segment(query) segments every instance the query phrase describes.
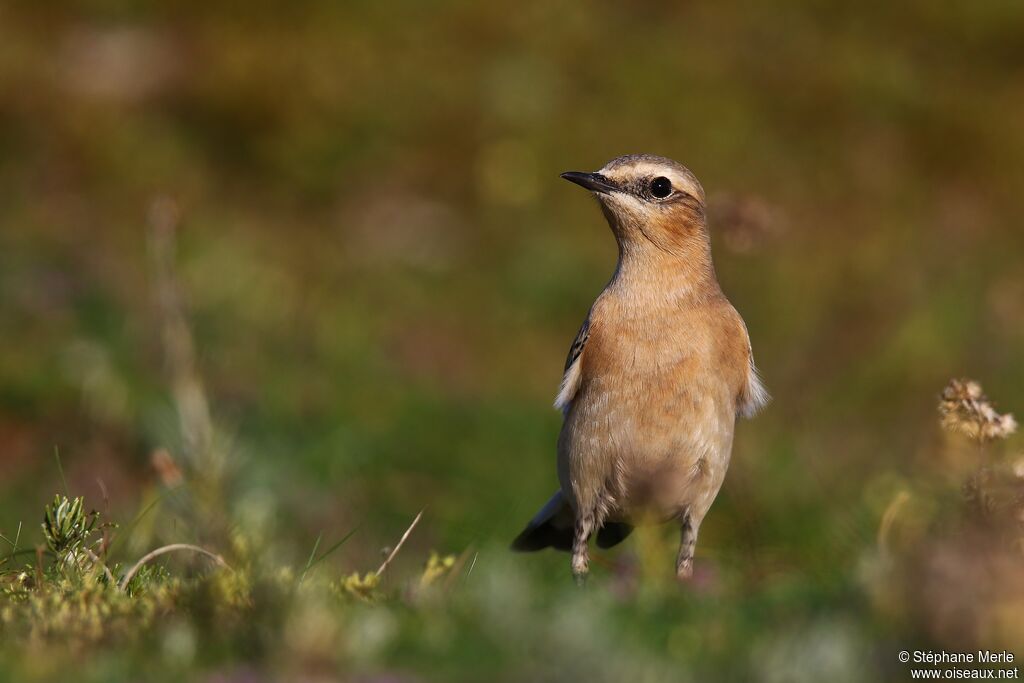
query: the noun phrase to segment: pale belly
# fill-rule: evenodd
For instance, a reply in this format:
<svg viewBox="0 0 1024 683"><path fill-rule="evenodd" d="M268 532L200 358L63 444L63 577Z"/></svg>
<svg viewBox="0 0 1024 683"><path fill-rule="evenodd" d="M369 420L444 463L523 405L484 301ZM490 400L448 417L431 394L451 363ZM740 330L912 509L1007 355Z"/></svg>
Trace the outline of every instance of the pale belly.
<svg viewBox="0 0 1024 683"><path fill-rule="evenodd" d="M563 491L577 510L596 510L606 521L661 522L692 512L703 516L721 486L729 462L735 419L734 403L725 387L675 383L664 377L634 378L629 382L604 381L595 377L583 387L566 419L559 441L559 475Z"/></svg>

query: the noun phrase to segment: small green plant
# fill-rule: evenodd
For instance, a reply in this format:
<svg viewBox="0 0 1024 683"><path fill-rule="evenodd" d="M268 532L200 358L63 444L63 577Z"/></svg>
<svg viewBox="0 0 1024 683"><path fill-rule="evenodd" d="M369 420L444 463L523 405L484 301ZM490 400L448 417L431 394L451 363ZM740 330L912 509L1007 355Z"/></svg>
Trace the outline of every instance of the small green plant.
<svg viewBox="0 0 1024 683"><path fill-rule="evenodd" d="M84 509L84 499L80 496L73 499L58 494L50 504L45 507L42 528L44 539L48 548L56 557L61 564L80 566L91 560L90 538L99 521L99 513L94 510L86 513Z"/></svg>
<svg viewBox="0 0 1024 683"><path fill-rule="evenodd" d="M348 576L340 580L337 585L337 593L342 596L368 602L373 602L380 598L377 591L380 581L380 576L373 572L362 573L354 572Z"/></svg>
<svg viewBox="0 0 1024 683"><path fill-rule="evenodd" d="M432 550L420 578L420 587L427 587L437 584L450 574L454 569L458 560L457 556L453 555L441 555Z"/></svg>

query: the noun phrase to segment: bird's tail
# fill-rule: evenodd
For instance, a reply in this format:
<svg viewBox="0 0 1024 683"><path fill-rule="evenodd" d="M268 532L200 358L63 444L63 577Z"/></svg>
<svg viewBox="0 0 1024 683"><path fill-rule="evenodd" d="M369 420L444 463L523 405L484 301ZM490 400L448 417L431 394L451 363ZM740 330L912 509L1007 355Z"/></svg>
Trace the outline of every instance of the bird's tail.
<svg viewBox="0 0 1024 683"><path fill-rule="evenodd" d="M560 490L554 495L511 544L512 550L520 552L532 552L551 547L557 550L568 551L572 550L573 533L575 524L574 513ZM609 548L621 542L631 533L633 527L624 523L605 523L597 533L597 545L602 548Z"/></svg>
<svg viewBox="0 0 1024 683"><path fill-rule="evenodd" d="M511 549L520 552L534 552L549 547L565 551L571 550L574 524L574 515L571 507L565 499L561 491L555 493L545 505L534 517L512 543Z"/></svg>

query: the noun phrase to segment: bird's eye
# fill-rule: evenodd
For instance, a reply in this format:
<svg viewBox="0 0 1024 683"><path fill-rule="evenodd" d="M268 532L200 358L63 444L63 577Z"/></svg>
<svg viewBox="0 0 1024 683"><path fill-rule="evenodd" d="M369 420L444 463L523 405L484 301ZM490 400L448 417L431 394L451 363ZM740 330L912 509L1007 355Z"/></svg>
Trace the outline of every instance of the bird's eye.
<svg viewBox="0 0 1024 683"><path fill-rule="evenodd" d="M651 194L656 198L663 199L669 196L672 191L672 185L669 179L665 177L656 177L651 181L650 188Z"/></svg>

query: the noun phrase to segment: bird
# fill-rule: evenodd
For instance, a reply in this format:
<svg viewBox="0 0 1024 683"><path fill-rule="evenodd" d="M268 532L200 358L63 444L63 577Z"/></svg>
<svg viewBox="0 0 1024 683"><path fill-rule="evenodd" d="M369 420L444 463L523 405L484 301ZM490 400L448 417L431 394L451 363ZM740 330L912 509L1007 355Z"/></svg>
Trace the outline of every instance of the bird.
<svg viewBox="0 0 1024 683"><path fill-rule="evenodd" d="M584 583L589 571L589 541L595 533L598 547L609 548L623 541L637 525L676 523L681 529L675 572L681 582L691 578L698 531L722 485L730 460L737 416L753 417L770 399L755 366L746 324L721 290L713 267L704 189L691 171L677 161L654 155L636 154L617 157L595 172L565 172L561 177L590 191L597 200L618 245L618 259L612 277L592 305L569 350L554 406L564 414L557 445L557 469L560 488L512 543L512 550L528 552L550 547L571 552L571 571L578 583Z"/></svg>

